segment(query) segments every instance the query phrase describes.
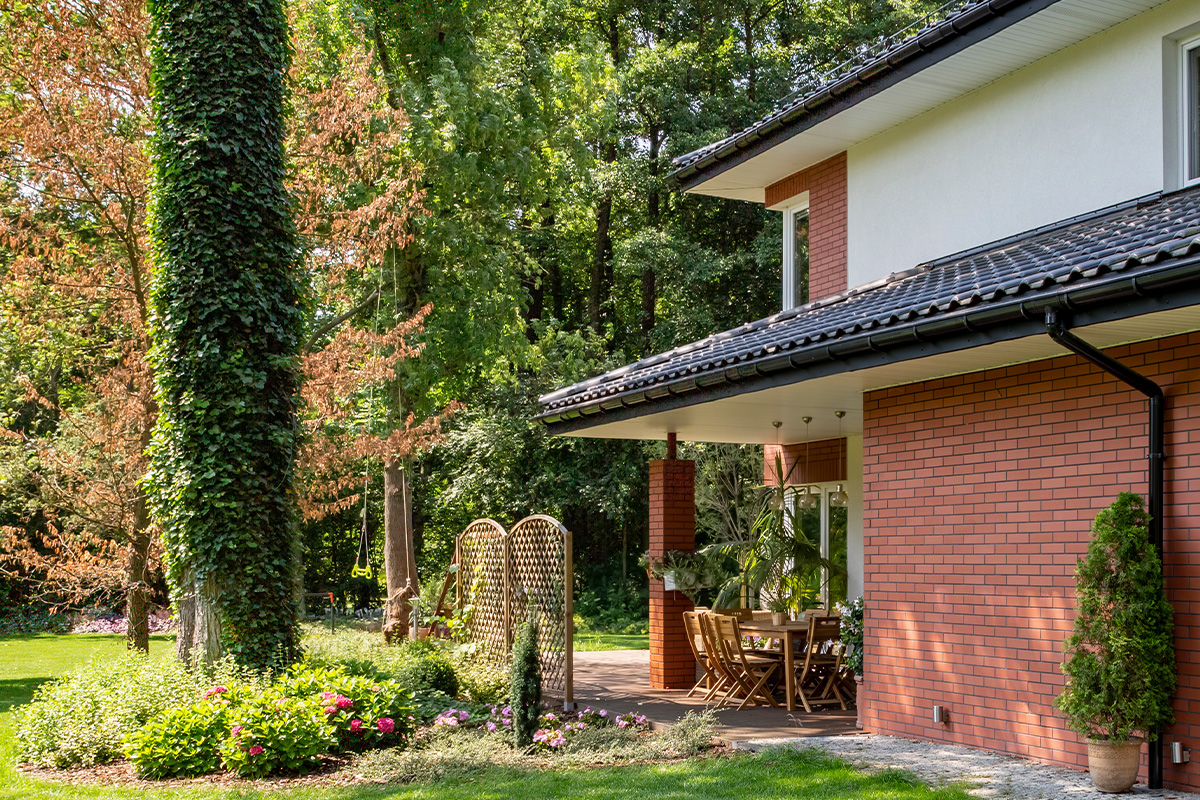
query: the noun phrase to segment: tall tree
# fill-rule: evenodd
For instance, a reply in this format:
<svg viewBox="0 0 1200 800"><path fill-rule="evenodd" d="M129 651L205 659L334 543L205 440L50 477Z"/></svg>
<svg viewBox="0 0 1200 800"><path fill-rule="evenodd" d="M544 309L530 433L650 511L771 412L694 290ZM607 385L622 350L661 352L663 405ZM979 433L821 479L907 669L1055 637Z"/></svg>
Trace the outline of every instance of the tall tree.
<svg viewBox="0 0 1200 800"><path fill-rule="evenodd" d="M260 669L290 663L298 651L294 573L297 558L292 489L296 444L297 369L305 303L299 278L298 242L285 180L283 107L289 58L288 25L281 0L252 0L230 3L213 0L151 0L152 97L155 123L152 237L155 269L152 359L160 408L149 474L168 555L168 569L184 632L197 607L212 606L193 619L209 659L223 646L241 663Z"/></svg>

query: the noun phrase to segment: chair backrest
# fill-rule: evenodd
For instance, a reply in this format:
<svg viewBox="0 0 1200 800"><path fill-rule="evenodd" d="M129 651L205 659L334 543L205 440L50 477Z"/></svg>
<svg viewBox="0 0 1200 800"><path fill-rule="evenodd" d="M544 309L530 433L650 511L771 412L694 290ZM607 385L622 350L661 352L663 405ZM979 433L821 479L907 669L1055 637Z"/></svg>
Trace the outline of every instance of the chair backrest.
<svg viewBox="0 0 1200 800"><path fill-rule="evenodd" d="M773 619L773 612L760 610L751 611L750 619L756 621L767 621Z"/></svg>
<svg viewBox="0 0 1200 800"><path fill-rule="evenodd" d="M686 632L694 654L697 660L703 660L707 649L705 646L704 638L699 619L701 613L696 611L688 611L683 613Z"/></svg>
<svg viewBox="0 0 1200 800"><path fill-rule="evenodd" d="M809 616L808 648L815 652L824 652L828 650L831 643L840 642L840 630L841 620L840 616L818 615Z"/></svg>
<svg viewBox="0 0 1200 800"><path fill-rule="evenodd" d="M711 612L701 612L697 618L701 631L709 664L713 667L716 672L722 675L731 676L729 664L725 657L718 629L718 621L722 616Z"/></svg>
<svg viewBox="0 0 1200 800"><path fill-rule="evenodd" d="M736 618L731 616L717 616L715 620L721 647L725 658L729 662L740 665L743 669L748 669L747 659L742 645L740 627Z"/></svg>

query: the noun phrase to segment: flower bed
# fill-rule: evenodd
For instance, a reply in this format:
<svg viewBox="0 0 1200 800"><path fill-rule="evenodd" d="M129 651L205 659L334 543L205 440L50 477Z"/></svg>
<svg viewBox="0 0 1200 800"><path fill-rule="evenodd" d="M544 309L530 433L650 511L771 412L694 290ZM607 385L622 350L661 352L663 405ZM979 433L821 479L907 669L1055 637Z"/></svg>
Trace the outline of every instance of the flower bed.
<svg viewBox="0 0 1200 800"><path fill-rule="evenodd" d="M593 710L590 706L579 712L557 712L547 706L539 716L539 725L533 736L534 749L554 751L566 744L572 735L589 729L613 726L623 729L642 730L648 728L647 717L632 712L622 715L612 715L606 710ZM509 733L513 722L511 705L500 706L489 704L473 710L461 708L448 708L436 717L433 724L435 728L477 728L489 734Z"/></svg>

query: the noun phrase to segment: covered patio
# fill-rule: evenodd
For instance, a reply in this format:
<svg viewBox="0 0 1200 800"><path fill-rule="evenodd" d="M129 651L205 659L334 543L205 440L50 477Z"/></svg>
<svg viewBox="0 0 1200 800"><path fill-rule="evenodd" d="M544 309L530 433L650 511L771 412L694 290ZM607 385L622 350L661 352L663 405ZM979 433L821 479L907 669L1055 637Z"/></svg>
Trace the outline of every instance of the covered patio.
<svg viewBox="0 0 1200 800"><path fill-rule="evenodd" d="M686 697L686 690L650 688L650 650L617 650L612 651L579 652L574 654L574 676L575 700L579 707L605 708L612 713L621 714L632 711L644 715L655 725L671 724L688 711L703 710L707 705L701 696ZM741 711L728 707L716 712L721 724L719 736L729 742L747 742L794 737L857 734L855 709L843 711L835 706L807 713L801 708L794 712L765 706L749 706Z"/></svg>

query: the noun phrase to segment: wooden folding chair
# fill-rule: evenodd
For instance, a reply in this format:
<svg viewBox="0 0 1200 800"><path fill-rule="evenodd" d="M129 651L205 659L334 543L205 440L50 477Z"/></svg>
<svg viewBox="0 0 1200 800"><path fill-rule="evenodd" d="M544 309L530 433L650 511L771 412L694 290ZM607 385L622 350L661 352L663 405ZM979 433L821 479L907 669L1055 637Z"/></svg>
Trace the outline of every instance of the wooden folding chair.
<svg viewBox="0 0 1200 800"><path fill-rule="evenodd" d="M705 697L708 701L723 691L717 703L716 708L722 708L739 686L735 673L727 661L720 639L717 623L719 615L712 612L702 612L696 617L699 623L706 652L708 656L708 663L717 679L716 683Z"/></svg>
<svg viewBox="0 0 1200 800"><path fill-rule="evenodd" d="M737 620L731 617L715 616L715 622L728 674L744 696L738 708L739 711L752 701L756 705L761 705L763 699L775 708L779 705L765 687L767 682L778 670L781 662L777 659L760 656L749 653L742 647L742 636Z"/></svg>
<svg viewBox="0 0 1200 800"><path fill-rule="evenodd" d="M704 672L704 676L698 680L686 696L690 697L703 687L706 691L704 699L709 699L717 690L722 683L722 676L717 673L709 655L700 621L701 612L693 611L688 611L683 613L685 628L694 656Z"/></svg>
<svg viewBox="0 0 1200 800"><path fill-rule="evenodd" d="M840 638L840 616L809 616L809 629L804 661L799 670L796 683L800 699L807 712L811 713L813 705L826 705L839 704L842 710L846 710L846 703L838 687L838 680L843 656Z"/></svg>

